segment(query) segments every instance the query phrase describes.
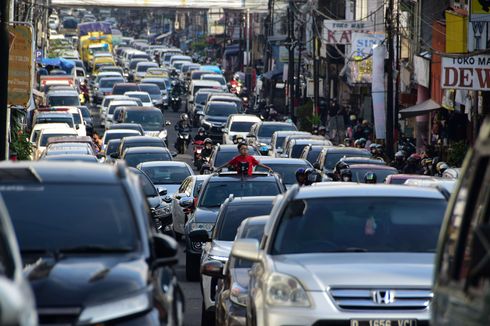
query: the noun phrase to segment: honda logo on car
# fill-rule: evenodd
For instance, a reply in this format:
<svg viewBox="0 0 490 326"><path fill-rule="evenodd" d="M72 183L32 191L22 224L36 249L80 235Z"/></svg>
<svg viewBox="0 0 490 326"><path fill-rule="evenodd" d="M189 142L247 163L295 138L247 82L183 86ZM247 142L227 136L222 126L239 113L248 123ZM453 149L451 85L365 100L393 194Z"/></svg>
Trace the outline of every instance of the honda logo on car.
<svg viewBox="0 0 490 326"><path fill-rule="evenodd" d="M376 290L372 292L372 296L374 303L379 304L390 304L394 302L395 300L395 292L391 290Z"/></svg>
<svg viewBox="0 0 490 326"><path fill-rule="evenodd" d="M479 55L481 56L461 57L442 57L442 69L441 84L442 88L474 90L490 90L490 56L486 55Z"/></svg>

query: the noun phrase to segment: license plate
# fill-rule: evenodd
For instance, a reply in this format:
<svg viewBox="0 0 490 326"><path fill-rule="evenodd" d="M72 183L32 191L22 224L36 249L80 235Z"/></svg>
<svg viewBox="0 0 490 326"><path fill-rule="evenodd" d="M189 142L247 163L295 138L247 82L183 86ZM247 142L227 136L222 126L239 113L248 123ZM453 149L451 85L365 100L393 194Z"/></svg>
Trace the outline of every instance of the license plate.
<svg viewBox="0 0 490 326"><path fill-rule="evenodd" d="M393 319L389 320L381 319L377 319L375 320L351 320L350 325L351 326L416 326L417 324L417 320L403 319Z"/></svg>

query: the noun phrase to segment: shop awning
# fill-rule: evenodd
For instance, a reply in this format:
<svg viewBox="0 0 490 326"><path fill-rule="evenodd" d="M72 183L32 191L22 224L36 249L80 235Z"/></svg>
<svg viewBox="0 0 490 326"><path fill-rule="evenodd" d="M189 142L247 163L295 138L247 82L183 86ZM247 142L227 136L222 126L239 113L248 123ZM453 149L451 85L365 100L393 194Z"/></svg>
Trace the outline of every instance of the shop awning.
<svg viewBox="0 0 490 326"><path fill-rule="evenodd" d="M162 34L155 38L155 40L160 40L170 36L172 33L172 31L169 31L169 32Z"/></svg>
<svg viewBox="0 0 490 326"><path fill-rule="evenodd" d="M423 115L435 110L440 109L442 106L433 100L431 99L430 99L418 104L399 111L400 114L402 118L415 117L413 116Z"/></svg>

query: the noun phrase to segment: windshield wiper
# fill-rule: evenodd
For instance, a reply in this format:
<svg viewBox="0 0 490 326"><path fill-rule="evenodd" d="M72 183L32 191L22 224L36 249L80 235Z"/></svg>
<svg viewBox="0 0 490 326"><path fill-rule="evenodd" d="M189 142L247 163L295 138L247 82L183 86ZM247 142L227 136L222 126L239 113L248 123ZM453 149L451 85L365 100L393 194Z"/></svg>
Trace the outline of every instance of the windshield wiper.
<svg viewBox="0 0 490 326"><path fill-rule="evenodd" d="M125 253L133 251L133 247L114 247L106 246L88 245L84 245L86 246L81 246L66 248L62 248L58 250L59 252L64 253Z"/></svg>

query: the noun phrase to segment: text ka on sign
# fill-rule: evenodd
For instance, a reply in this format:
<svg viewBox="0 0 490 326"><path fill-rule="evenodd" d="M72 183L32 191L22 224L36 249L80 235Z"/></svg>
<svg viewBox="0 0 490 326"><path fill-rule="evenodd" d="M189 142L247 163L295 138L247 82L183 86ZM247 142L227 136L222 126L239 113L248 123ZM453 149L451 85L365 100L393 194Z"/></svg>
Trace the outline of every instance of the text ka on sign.
<svg viewBox="0 0 490 326"><path fill-rule="evenodd" d="M461 57L442 57L442 72L441 81L442 88L474 90L490 90L490 56L486 55L479 55L481 56Z"/></svg>

